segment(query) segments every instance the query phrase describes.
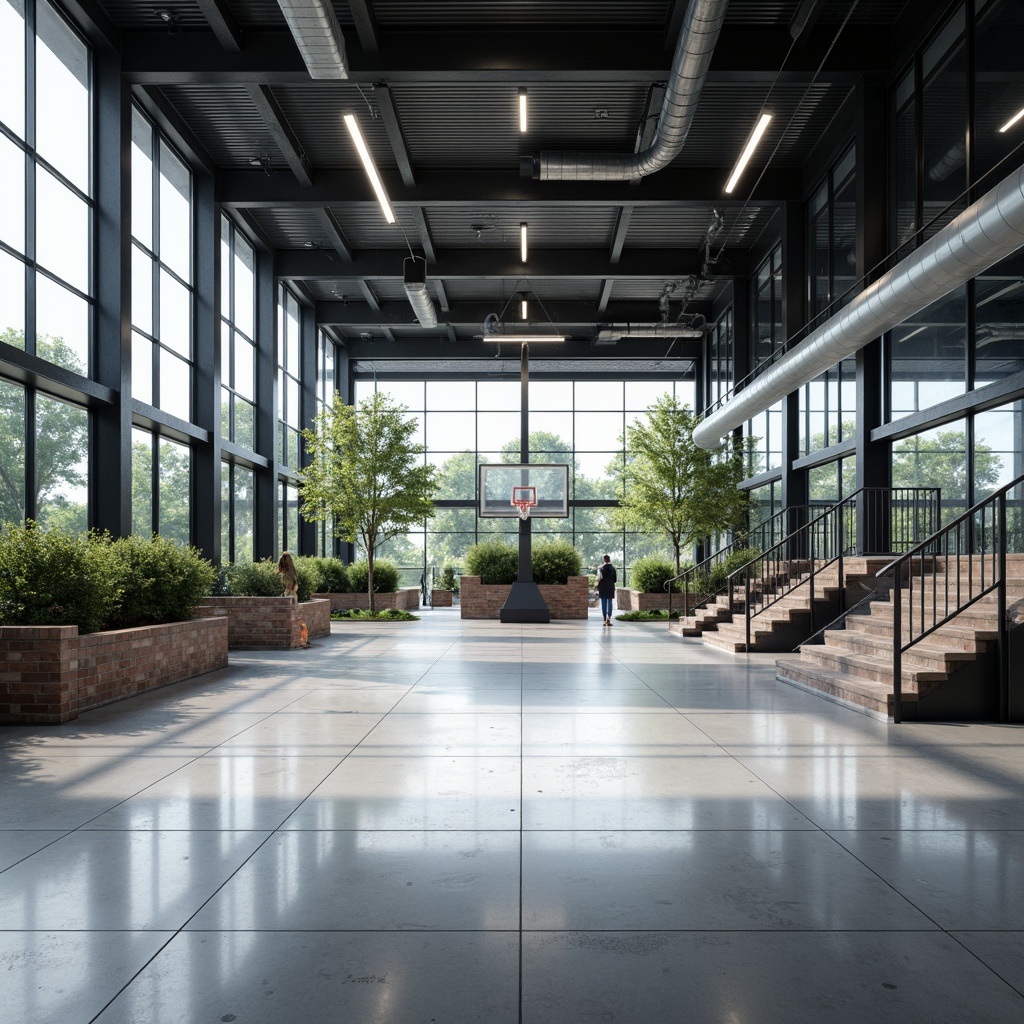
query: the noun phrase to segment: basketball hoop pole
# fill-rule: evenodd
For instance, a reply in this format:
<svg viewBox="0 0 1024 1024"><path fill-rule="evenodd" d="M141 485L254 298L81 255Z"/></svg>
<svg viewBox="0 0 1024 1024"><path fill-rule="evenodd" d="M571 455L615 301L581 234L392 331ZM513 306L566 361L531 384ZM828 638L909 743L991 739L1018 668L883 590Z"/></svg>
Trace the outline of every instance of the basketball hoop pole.
<svg viewBox="0 0 1024 1024"><path fill-rule="evenodd" d="M500 622L550 623L550 612L533 577L532 564L532 543L531 522L528 516L520 518L518 531L519 553L518 579L512 586L505 604L500 611ZM529 367L528 345L524 342L522 346L521 359L521 465L529 464L529 403L528 399ZM524 478L520 482L525 485L529 482Z"/></svg>

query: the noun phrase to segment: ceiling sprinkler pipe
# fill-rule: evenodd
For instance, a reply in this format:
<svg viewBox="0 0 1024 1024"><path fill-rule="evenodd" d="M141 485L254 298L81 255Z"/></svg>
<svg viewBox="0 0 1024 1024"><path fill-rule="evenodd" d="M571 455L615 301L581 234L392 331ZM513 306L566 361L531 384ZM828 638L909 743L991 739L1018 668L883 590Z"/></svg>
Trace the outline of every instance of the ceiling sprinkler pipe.
<svg viewBox="0 0 1024 1024"><path fill-rule="evenodd" d="M721 438L855 352L1024 246L1024 166L1016 170L853 300L695 428L692 439L700 448L717 448Z"/></svg>
<svg viewBox="0 0 1024 1024"><path fill-rule="evenodd" d="M626 154L544 151L521 159L521 175L542 180L623 181L644 177L668 166L683 148L725 17L728 0L691 0L677 44L653 141L648 149L640 153Z"/></svg>

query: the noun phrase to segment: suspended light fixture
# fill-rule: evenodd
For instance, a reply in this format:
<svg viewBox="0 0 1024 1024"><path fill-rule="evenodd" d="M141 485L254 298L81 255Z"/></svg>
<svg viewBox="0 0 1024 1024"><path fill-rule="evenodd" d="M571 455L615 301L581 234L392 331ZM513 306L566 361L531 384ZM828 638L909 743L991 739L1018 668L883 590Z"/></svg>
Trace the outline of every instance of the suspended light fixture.
<svg viewBox="0 0 1024 1024"><path fill-rule="evenodd" d="M501 343L505 342L520 343L529 343L564 342L566 337L562 335L530 334L493 334L484 336L482 340L486 342Z"/></svg>
<svg viewBox="0 0 1024 1024"><path fill-rule="evenodd" d="M1024 108L1019 111L1001 127L999 129L999 133L1004 133L1024 117Z"/></svg>
<svg viewBox="0 0 1024 1024"><path fill-rule="evenodd" d="M528 227L526 222L520 224L520 237L521 259L523 263L527 262L528 254Z"/></svg>
<svg viewBox="0 0 1024 1024"><path fill-rule="evenodd" d="M725 193L731 193L735 187L741 175L752 156L772 117L770 113L763 113L749 138L731 174L725 189Z"/></svg>
<svg viewBox="0 0 1024 1024"><path fill-rule="evenodd" d="M521 87L518 91L519 132L526 133L528 129L527 88Z"/></svg>
<svg viewBox="0 0 1024 1024"><path fill-rule="evenodd" d="M520 295L520 314L521 320L528 320L528 301L526 293L522 292Z"/></svg>
<svg viewBox="0 0 1024 1024"><path fill-rule="evenodd" d="M349 132L386 220L388 224L395 223L396 218L374 162L363 137L358 121L353 114L344 114L344 122Z"/></svg>

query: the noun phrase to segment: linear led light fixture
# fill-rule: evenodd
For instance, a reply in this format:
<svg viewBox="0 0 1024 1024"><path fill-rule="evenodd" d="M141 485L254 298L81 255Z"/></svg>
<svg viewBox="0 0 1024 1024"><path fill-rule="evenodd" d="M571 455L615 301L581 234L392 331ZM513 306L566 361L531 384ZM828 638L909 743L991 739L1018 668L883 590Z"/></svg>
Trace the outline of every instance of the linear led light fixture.
<svg viewBox="0 0 1024 1024"><path fill-rule="evenodd" d="M526 222L520 224L520 238L521 260L523 263L527 262L528 254L528 227Z"/></svg>
<svg viewBox="0 0 1024 1024"><path fill-rule="evenodd" d="M508 335L495 334L482 337L482 341L500 344L504 342L519 343L528 343L565 342L565 335L539 334L518 334Z"/></svg>
<svg viewBox="0 0 1024 1024"><path fill-rule="evenodd" d="M528 320L528 302L526 292L520 294L520 314L521 320Z"/></svg>
<svg viewBox="0 0 1024 1024"><path fill-rule="evenodd" d="M526 133L528 129L527 89L521 86L518 91L519 132Z"/></svg>
<svg viewBox="0 0 1024 1024"><path fill-rule="evenodd" d="M1024 117L1024 108L1019 111L999 129L999 133L1004 133Z"/></svg>
<svg viewBox="0 0 1024 1024"><path fill-rule="evenodd" d="M390 224L395 223L396 218L372 157L367 147L356 118L353 114L344 114L344 120L371 184L386 220Z"/></svg>
<svg viewBox="0 0 1024 1024"><path fill-rule="evenodd" d="M771 114L763 113L751 134L731 174L725 189L726 194L732 192L772 118Z"/></svg>

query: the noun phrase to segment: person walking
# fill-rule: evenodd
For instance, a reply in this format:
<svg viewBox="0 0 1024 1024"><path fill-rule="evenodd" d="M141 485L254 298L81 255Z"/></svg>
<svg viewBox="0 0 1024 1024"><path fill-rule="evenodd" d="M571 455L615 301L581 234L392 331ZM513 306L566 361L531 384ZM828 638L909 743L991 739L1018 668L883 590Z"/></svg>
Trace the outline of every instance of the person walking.
<svg viewBox="0 0 1024 1024"><path fill-rule="evenodd" d="M615 586L617 579L617 571L611 563L610 555L605 554L603 564L597 569L597 590L601 603L601 608L604 619L603 626L612 626L611 618L613 607L613 602L615 595Z"/></svg>

